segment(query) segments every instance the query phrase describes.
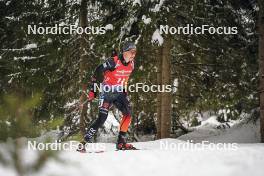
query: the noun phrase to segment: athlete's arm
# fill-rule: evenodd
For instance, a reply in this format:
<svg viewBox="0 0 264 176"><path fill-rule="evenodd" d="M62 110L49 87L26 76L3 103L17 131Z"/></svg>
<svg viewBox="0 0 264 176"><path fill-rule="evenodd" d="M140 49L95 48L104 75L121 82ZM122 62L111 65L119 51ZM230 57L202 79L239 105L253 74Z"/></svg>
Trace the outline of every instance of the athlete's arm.
<svg viewBox="0 0 264 176"><path fill-rule="evenodd" d="M103 73L108 70L111 71L113 71L115 69L116 63L115 63L113 58L110 58L108 59L103 63L98 66L97 67L93 73L93 75L92 75L90 84L89 89L93 91L94 85L96 82L100 82L100 79L103 78Z"/></svg>
<svg viewBox="0 0 264 176"><path fill-rule="evenodd" d="M96 80L96 81L100 79L100 75L101 77L103 73L108 70L112 71L114 70L116 65L113 58L110 58L108 59L103 63L98 66L95 70L92 77Z"/></svg>

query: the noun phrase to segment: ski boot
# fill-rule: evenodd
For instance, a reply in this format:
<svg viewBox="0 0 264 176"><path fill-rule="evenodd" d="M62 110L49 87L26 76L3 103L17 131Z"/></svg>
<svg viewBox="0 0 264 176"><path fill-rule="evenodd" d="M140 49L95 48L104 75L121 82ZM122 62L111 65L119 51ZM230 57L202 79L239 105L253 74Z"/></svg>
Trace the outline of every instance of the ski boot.
<svg viewBox="0 0 264 176"><path fill-rule="evenodd" d="M132 144L128 144L126 141L126 133L124 132L120 132L118 138L116 146L117 151L118 150L137 150L137 148L135 148Z"/></svg>
<svg viewBox="0 0 264 176"><path fill-rule="evenodd" d="M87 152L86 151L86 148L85 147L86 143L87 142L83 141L79 143L78 146L77 151L83 153Z"/></svg>

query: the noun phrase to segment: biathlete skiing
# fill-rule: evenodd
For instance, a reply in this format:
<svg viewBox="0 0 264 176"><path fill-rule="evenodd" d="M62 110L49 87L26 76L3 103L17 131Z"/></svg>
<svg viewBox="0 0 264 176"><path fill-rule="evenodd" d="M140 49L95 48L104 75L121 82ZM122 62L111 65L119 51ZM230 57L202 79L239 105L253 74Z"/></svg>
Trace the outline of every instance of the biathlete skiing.
<svg viewBox="0 0 264 176"><path fill-rule="evenodd" d="M100 98L99 105L99 112L98 117L89 127L84 136L84 140L79 144L78 151L82 152L86 152L85 145L86 143L90 143L93 137L100 127L102 127L107 118L109 109L113 105L122 113L122 117L119 129L119 133L116 144L116 150L132 150L137 149L131 144L127 143L127 132L131 122L131 108L130 103L127 97L127 93L125 87L134 68L134 60L136 53L136 45L132 42L126 42L123 46L120 54L115 56L108 59L97 67L94 72L89 86L89 92L87 96L88 101L90 102L99 94L94 90L96 86L93 85L98 82L100 75L103 75L103 79L102 84L103 87L107 86L112 91L101 91L99 97Z"/></svg>

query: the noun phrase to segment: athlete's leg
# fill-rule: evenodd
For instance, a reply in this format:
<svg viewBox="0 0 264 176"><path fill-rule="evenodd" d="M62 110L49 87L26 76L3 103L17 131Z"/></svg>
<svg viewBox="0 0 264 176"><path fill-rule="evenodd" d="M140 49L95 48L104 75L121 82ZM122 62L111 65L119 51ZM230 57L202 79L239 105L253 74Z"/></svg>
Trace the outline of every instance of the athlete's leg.
<svg viewBox="0 0 264 176"><path fill-rule="evenodd" d="M117 100L113 102L116 107L122 112L122 118L120 122L119 133L117 141L117 149L130 149L134 148L131 144L127 144L126 141L126 137L128 129L131 123L131 107L129 102L125 93L122 93L117 99Z"/></svg>
<svg viewBox="0 0 264 176"><path fill-rule="evenodd" d="M131 122L131 107L129 102L125 93L123 93L118 96L118 98L112 103L119 109L117 110L121 111L123 116L122 117L121 122L120 120L120 125L119 129L120 131L125 133L127 132Z"/></svg>
<svg viewBox="0 0 264 176"><path fill-rule="evenodd" d="M99 113L98 117L90 127L87 131L87 132L84 137L85 141L90 141L99 128L103 125L107 118L109 109L110 107L110 102L106 100L103 100L103 101L99 108Z"/></svg>

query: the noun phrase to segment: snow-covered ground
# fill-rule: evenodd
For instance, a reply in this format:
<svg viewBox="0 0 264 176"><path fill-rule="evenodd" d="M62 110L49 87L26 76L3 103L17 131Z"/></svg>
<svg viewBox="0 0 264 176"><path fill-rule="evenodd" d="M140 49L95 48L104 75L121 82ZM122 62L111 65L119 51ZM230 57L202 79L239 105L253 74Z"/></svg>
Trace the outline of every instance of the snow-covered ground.
<svg viewBox="0 0 264 176"><path fill-rule="evenodd" d="M215 118L217 117L213 116L204 121L203 121L201 125L195 128L194 127L194 131L181 136L177 139L184 140L193 140L193 142L200 142L206 140L208 141L218 143L216 142L228 143L232 142L237 143L259 143L260 141L260 121L259 119L255 121L252 118L248 117L231 123L231 128L227 127L219 129L217 128L222 124L218 122L217 122Z"/></svg>
<svg viewBox="0 0 264 176"><path fill-rule="evenodd" d="M135 147L142 149L133 151L115 151L115 143L99 143L90 145L91 149L96 146L105 147L103 153L79 153L74 150L58 152L58 155L61 161L50 159L38 173L29 175L40 176L46 176L50 175L59 176L87 175L98 176L115 176L119 175L130 176L140 175L161 176L161 175L172 176L178 175L179 176L219 176L246 176L250 175L257 176L264 176L263 166L264 160L264 143L259 143L259 121L255 122L246 120L235 122L230 128L224 129L215 129L219 124L211 118L204 122L192 132L182 136L177 139L165 139L153 141L133 143ZM36 157L36 151L24 149L23 151L24 159L23 163L32 163ZM13 176L15 173L11 166L5 167L0 164L0 176ZM72 143L77 144L77 141L68 141L67 143ZM218 142L224 142L219 145Z"/></svg>
<svg viewBox="0 0 264 176"><path fill-rule="evenodd" d="M185 142L175 139L164 139L155 141L134 143L135 146L143 150L129 151L114 151L115 145L110 143L102 143L106 148L106 152L102 153L79 153L75 151L64 151L59 153L59 156L64 163L58 162L52 159L46 164L39 173L33 175L42 176L54 175L57 176L89 175L96 176L109 176L124 175L128 176L143 175L159 176L163 175L170 176L178 175L185 176L191 176L195 175L208 176L217 175L225 176L230 175L249 176L247 175L262 176L264 173L263 169L264 157L264 145L259 143L257 144L238 144L235 150L231 149L223 150L201 149L190 149L178 148L175 146L179 146ZM7 176L16 175L11 169L0 166L0 175ZM34 157L34 152L25 150L25 163L31 163ZM189 145L193 146L194 144Z"/></svg>

